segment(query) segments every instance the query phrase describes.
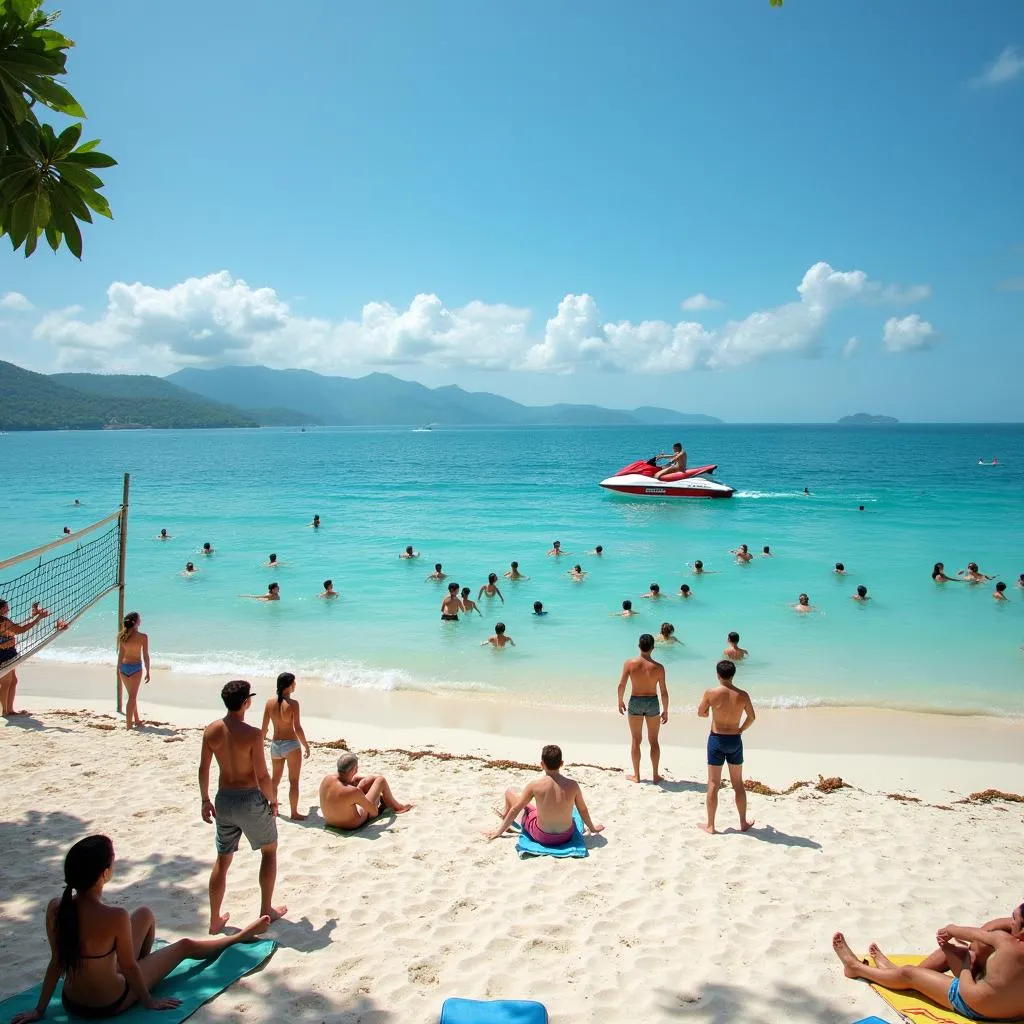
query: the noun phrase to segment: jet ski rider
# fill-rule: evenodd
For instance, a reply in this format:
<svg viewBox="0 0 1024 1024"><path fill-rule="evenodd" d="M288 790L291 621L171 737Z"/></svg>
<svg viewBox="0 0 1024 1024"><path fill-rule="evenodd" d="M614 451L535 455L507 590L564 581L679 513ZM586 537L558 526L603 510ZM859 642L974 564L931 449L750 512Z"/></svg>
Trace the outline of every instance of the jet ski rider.
<svg viewBox="0 0 1024 1024"><path fill-rule="evenodd" d="M670 473L685 472L687 464L687 454L680 442L674 442L672 453L659 453L652 461L655 466L660 459L668 459L667 464L654 475L654 479L660 479Z"/></svg>

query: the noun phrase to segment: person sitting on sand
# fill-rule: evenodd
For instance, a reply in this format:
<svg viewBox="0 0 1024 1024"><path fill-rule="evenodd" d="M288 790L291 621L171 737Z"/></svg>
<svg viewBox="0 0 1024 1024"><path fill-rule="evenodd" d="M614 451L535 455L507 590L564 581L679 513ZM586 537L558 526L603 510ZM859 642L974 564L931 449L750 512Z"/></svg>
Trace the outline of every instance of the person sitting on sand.
<svg viewBox="0 0 1024 1024"><path fill-rule="evenodd" d="M387 810L399 815L408 811L415 805L401 803L395 798L385 777L380 775L370 775L362 776L358 774L358 756L352 752L344 752L337 759L336 773L327 774L321 782L319 792L320 809L326 825L347 830L356 830L382 815Z"/></svg>
<svg viewBox="0 0 1024 1024"><path fill-rule="evenodd" d="M166 528L162 528L159 534L156 539L163 541L163 540L167 540L172 539L168 532Z"/></svg>
<svg viewBox="0 0 1024 1024"><path fill-rule="evenodd" d="M754 723L756 716L748 693L732 684L737 667L732 660L722 660L716 665L717 685L704 693L697 711L698 716L711 719L711 728L707 745L708 784L706 797L707 821L697 826L710 834L715 834L715 822L723 765L727 762L740 824L740 831L748 831L755 822L746 819L746 793L742 779L743 753L742 733Z"/></svg>
<svg viewBox="0 0 1024 1024"><path fill-rule="evenodd" d="M259 849L261 854L259 881L261 897L260 915L275 921L286 913L288 907L272 905L277 869L277 821L278 804L267 767L261 730L245 724L244 717L254 695L248 680L233 680L224 685L220 694L228 713L204 729L198 775L201 798L201 815L204 822L216 824L216 859L209 882L210 935L222 931L229 917L221 912L228 872L243 834L253 850ZM209 798L210 770L215 757L219 768L219 780L215 800Z"/></svg>
<svg viewBox="0 0 1024 1024"><path fill-rule="evenodd" d="M415 551L412 545L407 545L404 551L399 556L399 558L404 560L420 558L420 553Z"/></svg>
<svg viewBox="0 0 1024 1024"><path fill-rule="evenodd" d="M340 596L334 588L333 581L328 579L323 582L323 590L319 597L325 599L334 599Z"/></svg>
<svg viewBox="0 0 1024 1024"><path fill-rule="evenodd" d="M140 684L150 682L150 658L148 640L148 635L140 631L141 617L139 613L132 611L123 618L122 628L118 635L117 671L119 684L125 687L128 697L125 707L126 728L130 729L143 724L138 712L137 700Z"/></svg>
<svg viewBox="0 0 1024 1024"><path fill-rule="evenodd" d="M674 644L682 642L675 636L675 625L669 622L663 622L660 627L659 635L655 639L656 643L661 644Z"/></svg>
<svg viewBox="0 0 1024 1024"><path fill-rule="evenodd" d="M154 949L156 920L151 909L143 905L131 913L103 902L103 889L113 875L115 859L113 844L106 835L90 835L73 844L64 860L65 887L61 898L49 900L45 917L50 956L35 1009L14 1015L11 1024L23 1024L43 1020L59 979L65 979L60 1003L71 1018L96 1019L114 1018L136 1004L150 1011L177 1009L180 999L154 997L152 991L185 959L212 960L233 944L252 941L269 927L270 917L261 917L234 934L205 939L181 939Z"/></svg>
<svg viewBox="0 0 1024 1024"><path fill-rule="evenodd" d="M504 578L508 579L512 581L528 580L530 578L519 571L519 565L518 561L512 561L510 565L510 569L504 573Z"/></svg>
<svg viewBox="0 0 1024 1024"><path fill-rule="evenodd" d="M215 550L212 546L210 542L204 542L201 553L205 556L209 556L213 554Z"/></svg>
<svg viewBox="0 0 1024 1024"><path fill-rule="evenodd" d="M318 514L314 514L313 518L309 526L314 529L319 529L321 525L320 517Z"/></svg>
<svg viewBox="0 0 1024 1024"><path fill-rule="evenodd" d="M970 562L965 569L959 570L957 575L963 578L968 583L976 584L994 579L995 577L980 572L977 562Z"/></svg>
<svg viewBox="0 0 1024 1024"><path fill-rule="evenodd" d="M993 593L993 599L1000 601L1007 601L1008 599L1005 593L1007 587L1006 583L1002 581L998 581L995 585Z"/></svg>
<svg viewBox="0 0 1024 1024"><path fill-rule="evenodd" d="M0 711L3 717L24 716L29 712L14 710L15 699L18 677L15 670L3 667L19 658L16 643L16 637L29 631L50 614L48 610L33 603L32 616L23 623L18 623L10 618L10 605L6 599L0 598Z"/></svg>
<svg viewBox="0 0 1024 1024"><path fill-rule="evenodd" d="M447 574L443 572L441 563L435 563L434 571L426 577L426 581L430 581L439 582L447 579Z"/></svg>
<svg viewBox="0 0 1024 1024"><path fill-rule="evenodd" d="M938 930L936 939L954 977L950 980L943 971L923 966L896 966L872 943L873 967L863 962L853 953L841 932L836 932L832 939L833 948L849 978L860 979L897 991L916 991L940 1006L971 1020L994 1021L1017 1019L1024 1014L1024 936L999 929L988 930L950 924ZM968 946L956 944L953 940L992 948L981 969L974 967Z"/></svg>
<svg viewBox="0 0 1024 1024"><path fill-rule="evenodd" d="M628 599L622 601L622 610L618 612L608 613L612 616L619 617L630 617L639 613L632 608L632 602Z"/></svg>
<svg viewBox="0 0 1024 1024"><path fill-rule="evenodd" d="M932 580L937 583L956 582L963 582L959 578L949 577L944 570L944 563L938 562L934 564L931 576Z"/></svg>
<svg viewBox="0 0 1024 1024"><path fill-rule="evenodd" d="M193 562L188 561L184 569L180 575L186 578L190 578L196 574L199 570L196 569Z"/></svg>
<svg viewBox="0 0 1024 1024"><path fill-rule="evenodd" d="M679 597L683 599L690 599L693 595L691 589L689 585L684 583L680 585Z"/></svg>
<svg viewBox="0 0 1024 1024"><path fill-rule="evenodd" d="M268 585L268 589L266 594L258 595L240 595L244 598L267 602L280 601L280 588L278 583L273 582Z"/></svg>
<svg viewBox="0 0 1024 1024"><path fill-rule="evenodd" d="M460 593L460 597L462 608L465 612L470 613L475 612L482 617L482 613L475 601L471 600L471 591L469 587L463 587Z"/></svg>
<svg viewBox="0 0 1024 1024"><path fill-rule="evenodd" d="M578 783L561 773L563 758L560 746L552 744L543 747L540 758L545 775L529 783L520 794L508 788L505 793L501 822L496 829L483 833L490 841L504 834L522 813L521 829L526 835L543 846L556 847L568 843L574 833L573 810L578 811L586 829L595 835L604 830L604 825L593 822Z"/></svg>
<svg viewBox="0 0 1024 1024"><path fill-rule="evenodd" d="M744 659L748 656L749 652L745 649L739 646L740 634L735 631L730 631L727 636L727 644L723 652L723 658L728 659L734 662L738 662Z"/></svg>
<svg viewBox="0 0 1024 1024"><path fill-rule="evenodd" d="M638 639L639 655L624 661L617 692L618 713L627 715L631 739L631 760L634 774L625 777L631 782L640 782L641 745L644 724L646 721L653 783L662 781L659 773L660 751L659 735L661 725L667 724L669 715L669 701L664 666L654 660L651 654L655 642L652 634L644 633ZM624 701L627 682L631 688L628 704Z"/></svg>
<svg viewBox="0 0 1024 1024"><path fill-rule="evenodd" d="M863 585L858 585L855 594L851 596L851 600L859 602L866 602L871 600L867 592L867 587Z"/></svg>
<svg viewBox="0 0 1024 1024"><path fill-rule="evenodd" d="M801 593L798 597L797 603L791 606L796 611L800 613L808 613L814 611L815 607L810 604L808 595L805 593Z"/></svg>
<svg viewBox="0 0 1024 1024"><path fill-rule="evenodd" d="M574 582L582 582L585 578L587 574L582 568L580 564L577 564L567 573Z"/></svg>
<svg viewBox="0 0 1024 1024"><path fill-rule="evenodd" d="M847 571L846 571L844 563L840 562L836 562L833 571L834 574L842 576L842 575L846 575Z"/></svg>
<svg viewBox="0 0 1024 1024"><path fill-rule="evenodd" d="M506 635L506 625L502 622L497 622L494 628L496 632L480 645L483 646L491 646L497 649L501 649L508 645L515 646L514 642L510 636Z"/></svg>
<svg viewBox="0 0 1024 1024"><path fill-rule="evenodd" d="M547 613L544 609L542 601L536 600L533 605L533 614L537 616L543 616L547 614Z"/></svg>
<svg viewBox="0 0 1024 1024"><path fill-rule="evenodd" d="M649 586L649 591L640 597L647 599L657 600L663 598L659 584L653 581Z"/></svg>
<svg viewBox="0 0 1024 1024"><path fill-rule="evenodd" d="M276 802L280 783L286 764L288 769L290 814L292 820L304 820L308 816L298 811L299 781L303 758L308 759L311 752L301 724L299 703L293 696L296 684L294 673L281 672L276 681L276 698L271 698L266 702L261 730L264 743L272 723L273 735L270 748L271 756L272 785Z"/></svg>
<svg viewBox="0 0 1024 1024"><path fill-rule="evenodd" d="M452 622L459 621L459 614L464 608L459 596L459 586L457 582L448 583L448 592L441 602L441 621L446 622Z"/></svg>
<svg viewBox="0 0 1024 1024"><path fill-rule="evenodd" d="M489 598L493 598L496 594L504 605L504 598L497 584L498 576L492 572L488 575L487 583L481 587L478 593L478 601L484 594Z"/></svg>
<svg viewBox="0 0 1024 1024"><path fill-rule="evenodd" d="M548 556L559 557L570 552L564 552L561 548L561 542L558 540L554 540L551 548L547 553Z"/></svg>
<svg viewBox="0 0 1024 1024"><path fill-rule="evenodd" d="M743 544L737 549L732 550L730 553L734 555L738 564L745 565L751 562L753 558L752 554L749 551L747 544Z"/></svg>

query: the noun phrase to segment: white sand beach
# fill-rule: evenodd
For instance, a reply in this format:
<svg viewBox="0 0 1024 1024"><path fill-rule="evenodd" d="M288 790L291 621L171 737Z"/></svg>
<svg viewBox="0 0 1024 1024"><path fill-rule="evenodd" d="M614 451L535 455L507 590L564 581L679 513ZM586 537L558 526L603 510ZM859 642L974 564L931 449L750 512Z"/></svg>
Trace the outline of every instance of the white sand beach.
<svg viewBox="0 0 1024 1024"><path fill-rule="evenodd" d="M863 983L846 981L829 945L837 927L860 949L873 939L892 952L929 951L937 928L949 922L974 924L1007 911L1024 896L1018 875L1021 804L958 802L980 789L1024 791L1019 752L1024 726L1014 720L819 710L762 713L747 738L747 775L779 790L797 781L840 775L849 786L828 793L806 785L785 796L750 795L751 833L707 836L695 827L704 812L704 723L680 706L663 733L665 785L629 784L621 772L629 750L619 716L529 710L418 695L323 691L311 685L299 688L307 734L316 745L345 738L366 769L387 774L398 797L416 803L414 811L347 837L323 831L315 814L304 824L281 820L278 898L290 911L269 933L282 945L265 969L235 985L195 1015L198 1022L234 1019L430 1024L446 997L540 999L555 1024L644 1021L848 1022L886 1009ZM156 674L139 699L143 718L159 723L130 736L112 713L112 675L105 670L31 663L22 667L19 701L34 717L3 726L0 753L7 782L0 828L2 997L39 982L46 962L42 908L60 890L62 857L72 842L97 830L113 837L119 860L109 897L126 905L150 904L166 937L206 931L206 886L213 855L213 829L201 822L196 774L200 725L219 715L219 680ZM594 819L607 826L584 860L517 860L513 838L483 840L505 787L520 787L535 772L487 764L491 759L536 762L543 742L561 742L567 761L599 766L567 769L582 784ZM257 857L243 846L232 868L225 907L239 925L257 912ZM319 778L332 767L338 751L318 745L303 770L302 808L314 808ZM718 827L735 826L731 791L724 789ZM253 680L260 698L274 691L269 680ZM473 755L474 759L444 759L430 754ZM390 747L428 754L379 753Z"/></svg>

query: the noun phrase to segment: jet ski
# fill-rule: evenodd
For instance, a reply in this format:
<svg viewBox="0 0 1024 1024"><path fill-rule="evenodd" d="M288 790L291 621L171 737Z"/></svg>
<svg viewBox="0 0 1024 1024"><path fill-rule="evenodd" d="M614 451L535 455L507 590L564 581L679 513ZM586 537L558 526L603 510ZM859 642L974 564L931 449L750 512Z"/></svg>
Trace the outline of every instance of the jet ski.
<svg viewBox="0 0 1024 1024"><path fill-rule="evenodd" d="M600 482L600 486L609 490L624 494L662 498L728 498L734 494L734 488L708 477L717 469L717 465L707 465L667 474L658 480L654 478L659 468L652 459L632 463L624 467L612 476Z"/></svg>

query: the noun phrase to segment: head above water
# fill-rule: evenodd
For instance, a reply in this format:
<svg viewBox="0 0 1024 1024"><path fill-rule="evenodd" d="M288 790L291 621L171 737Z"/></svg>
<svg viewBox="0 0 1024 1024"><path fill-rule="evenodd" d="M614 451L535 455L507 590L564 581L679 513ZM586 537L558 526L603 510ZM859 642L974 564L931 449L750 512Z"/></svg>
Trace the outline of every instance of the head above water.
<svg viewBox="0 0 1024 1024"><path fill-rule="evenodd" d="M289 695L294 688L296 680L294 674L287 672L281 672L277 678L276 684L277 702L279 706L285 697Z"/></svg>
<svg viewBox="0 0 1024 1024"><path fill-rule="evenodd" d="M687 595L690 593L691 589L689 585L684 583L680 587L680 593Z"/></svg>
<svg viewBox="0 0 1024 1024"><path fill-rule="evenodd" d="M716 666L716 672L719 679L725 682L731 681L735 675L736 671L736 666L734 662L727 659L723 659L718 662Z"/></svg>
<svg viewBox="0 0 1024 1024"><path fill-rule="evenodd" d="M469 587L463 587L461 590L461 597L466 598L470 596L471 590ZM448 589L452 589L451 587ZM456 585L457 589L457 583Z"/></svg>
<svg viewBox="0 0 1024 1024"><path fill-rule="evenodd" d="M210 542L204 542L203 547L203 551L208 551L212 550L212 546Z"/></svg>
<svg viewBox="0 0 1024 1024"><path fill-rule="evenodd" d="M801 593L798 598L798 604L806 606L809 602L809 596L805 593Z"/></svg>
<svg viewBox="0 0 1024 1024"><path fill-rule="evenodd" d="M435 563L434 570L435 572L440 573L442 570L442 565L439 561L439 563Z"/></svg>
<svg viewBox="0 0 1024 1024"><path fill-rule="evenodd" d="M337 772L339 776L343 781L355 773L358 768L358 758L356 754L350 751L346 751L339 756L336 763Z"/></svg>
<svg viewBox="0 0 1024 1024"><path fill-rule="evenodd" d="M543 605L541 601L538 600L533 603L533 609L535 613L539 613L543 611Z"/></svg>
<svg viewBox="0 0 1024 1024"><path fill-rule="evenodd" d="M186 563L185 571L190 572L194 572L194 563L190 561Z"/></svg>
<svg viewBox="0 0 1024 1024"><path fill-rule="evenodd" d="M518 570L519 565L518 561L512 561L510 565L511 569L514 570Z"/></svg>
<svg viewBox="0 0 1024 1024"><path fill-rule="evenodd" d="M226 708L230 712L237 712L243 709L254 694L250 682L243 680L232 680L225 684L221 691L221 696Z"/></svg>
<svg viewBox="0 0 1024 1024"><path fill-rule="evenodd" d="M502 622L498 622L495 626L495 634L499 636L504 635L506 628L505 624Z"/></svg>
<svg viewBox="0 0 1024 1024"><path fill-rule="evenodd" d="M969 562L967 566L968 571L976 574L979 570L978 564L975 562Z"/></svg>
<svg viewBox="0 0 1024 1024"><path fill-rule="evenodd" d="M840 572L845 572L845 567L844 563L840 562L835 562L835 571Z"/></svg>
<svg viewBox="0 0 1024 1024"><path fill-rule="evenodd" d="M663 622L660 627L660 634L666 638L674 634L675 628L673 624L669 622Z"/></svg>
<svg viewBox="0 0 1024 1024"><path fill-rule="evenodd" d="M696 560L694 563L694 568L697 570L703 570L703 560Z"/></svg>
<svg viewBox="0 0 1024 1024"><path fill-rule="evenodd" d="M933 567L932 573L933 575L944 574L944 562L936 562Z"/></svg>
<svg viewBox="0 0 1024 1024"><path fill-rule="evenodd" d="M738 644L740 639L740 635L737 631L732 631L728 633L727 639L729 643Z"/></svg>
<svg viewBox="0 0 1024 1024"><path fill-rule="evenodd" d="M277 561L277 557L276 553L270 553L268 559L269 563L273 563Z"/></svg>
<svg viewBox="0 0 1024 1024"><path fill-rule="evenodd" d="M656 594L660 593L660 587L658 583L652 582L649 587L650 592Z"/></svg>
<svg viewBox="0 0 1024 1024"><path fill-rule="evenodd" d="M162 537L166 537L167 535L167 530L166 528L162 528L160 532L160 536Z"/></svg>
<svg viewBox="0 0 1024 1024"><path fill-rule="evenodd" d="M858 596L864 598L867 594L867 587L863 585L857 585L856 592Z"/></svg>
<svg viewBox="0 0 1024 1024"><path fill-rule="evenodd" d="M995 584L995 591L999 593L1003 593L1007 588L1006 582L1000 581Z"/></svg>
<svg viewBox="0 0 1024 1024"><path fill-rule="evenodd" d="M452 582L448 584L448 591L452 594L456 593L459 589L459 584L456 582ZM467 590L468 593L468 587Z"/></svg>
<svg viewBox="0 0 1024 1024"><path fill-rule="evenodd" d="M603 546L601 545L596 545L595 549L595 553L600 554L604 553L603 552Z"/></svg>
<svg viewBox="0 0 1024 1024"><path fill-rule="evenodd" d="M644 653L650 653L654 647L654 637L648 633L644 633L639 636L638 644L639 650Z"/></svg>
<svg viewBox="0 0 1024 1024"><path fill-rule="evenodd" d="M579 574L583 572L582 568L580 564L576 564L573 568L573 572Z"/></svg>
<svg viewBox="0 0 1024 1024"><path fill-rule="evenodd" d="M632 608L632 604L631 600L627 599L622 601L622 609L625 611L630 611Z"/></svg>
<svg viewBox="0 0 1024 1024"><path fill-rule="evenodd" d="M333 580L328 579L323 582L323 586L325 591L331 591L333 588Z"/></svg>
<svg viewBox="0 0 1024 1024"><path fill-rule="evenodd" d="M740 548L741 552L746 553L748 552L748 545L744 543L739 546L741 547Z"/></svg>
<svg viewBox="0 0 1024 1024"><path fill-rule="evenodd" d="M762 550L763 554L770 554L770 549L769 545L764 545Z"/></svg>
<svg viewBox="0 0 1024 1024"><path fill-rule="evenodd" d="M56 959L62 975L71 974L82 962L78 909L74 901L73 894L82 895L95 887L100 882L108 881L113 871L114 859L114 848L110 839L102 835L91 835L75 843L67 853L64 863L65 888L56 912L55 933Z"/></svg>
<svg viewBox="0 0 1024 1024"><path fill-rule="evenodd" d="M558 540L554 540L556 541L553 541L552 547L556 549L560 548L560 541Z"/></svg>
<svg viewBox="0 0 1024 1024"><path fill-rule="evenodd" d="M541 761L544 768L550 771L556 771L562 767L563 761L563 756L561 748L558 745L550 744L542 747Z"/></svg>
<svg viewBox="0 0 1024 1024"><path fill-rule="evenodd" d="M280 587L278 583L273 582L268 585L268 594L273 595L279 594Z"/></svg>
<svg viewBox="0 0 1024 1024"><path fill-rule="evenodd" d="M488 584L492 584L496 583L498 577L496 573L492 572L488 574Z"/></svg>
<svg viewBox="0 0 1024 1024"><path fill-rule="evenodd" d="M405 549L405 553L409 555L413 555L414 549L412 545L407 545Z"/></svg>

